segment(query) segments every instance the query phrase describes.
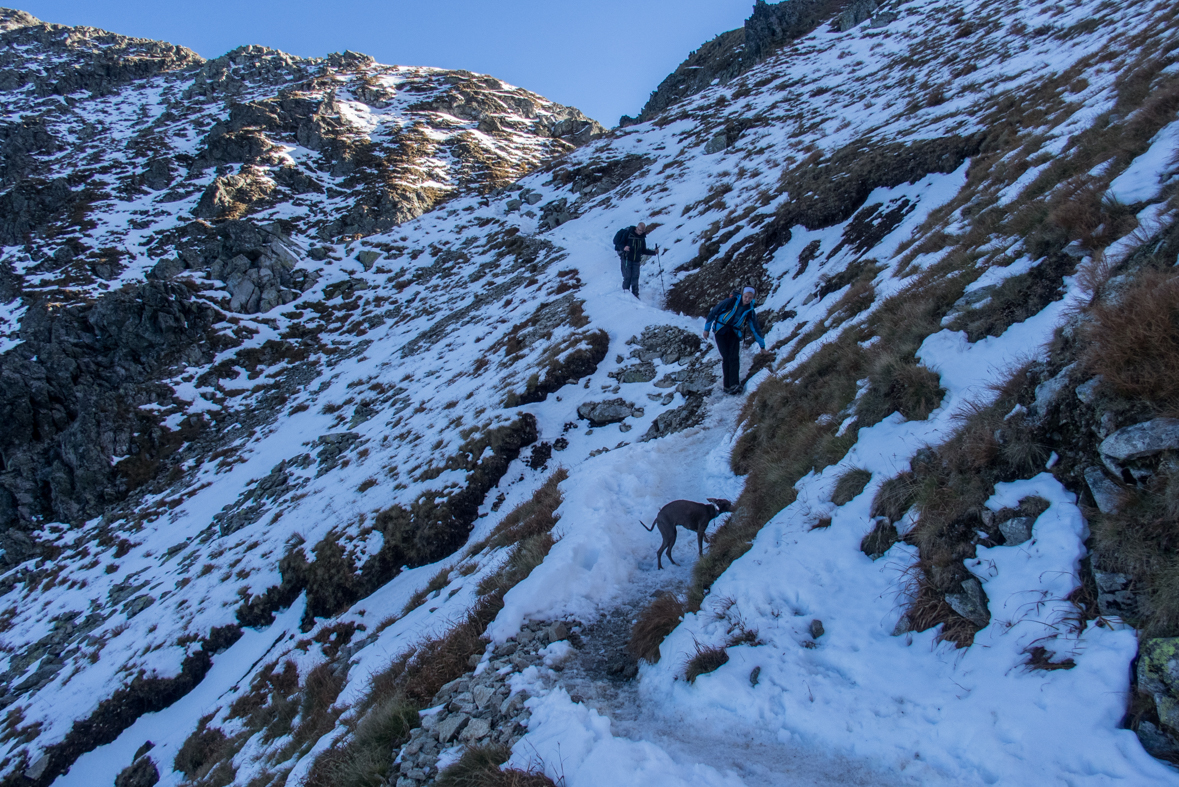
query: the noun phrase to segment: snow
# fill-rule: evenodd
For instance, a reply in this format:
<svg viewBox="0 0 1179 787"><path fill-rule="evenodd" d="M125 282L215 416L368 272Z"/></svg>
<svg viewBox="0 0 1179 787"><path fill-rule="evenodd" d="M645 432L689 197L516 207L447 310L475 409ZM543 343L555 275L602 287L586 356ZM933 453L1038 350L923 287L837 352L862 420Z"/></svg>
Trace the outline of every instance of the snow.
<svg viewBox="0 0 1179 787"><path fill-rule="evenodd" d="M744 400L711 395L702 424L665 438L638 442L658 415L685 402L656 403L654 382L615 387L608 374L626 363L627 340L652 324L700 332L703 320L667 312L664 295L713 223L749 207L747 223L723 245L732 249L795 194L758 202L759 189L774 193L782 168L861 138L914 140L977 132L989 96L1036 86L1135 31L1148 10L1127 7L1090 37L1004 37L1004 51L989 45L985 28L960 43L978 70L958 79L944 62L911 63L920 41L946 24L940 8L910 1L895 24L838 35L824 27L742 79L797 85L738 97L738 83L716 87L683 102L683 118L621 130L570 155L570 166L640 153L654 162L631 183L581 204L578 218L538 235L536 217L504 212L506 197L457 196L433 213L366 240L415 250L366 272L352 259L359 246L332 245L329 261L298 263L324 277L291 308L323 303L322 286L352 278L364 283L357 316L401 310L358 336L332 328L320 370L259 426L226 424L226 457L193 468L181 486L144 498L123 552L97 545L103 522L43 531L64 553L69 582L13 602L2 639L4 662L128 587L139 586L94 628L93 665L82 652L21 707L27 722L45 725L30 747L12 739L0 745L0 756L37 755L137 672L174 676L187 652L177 641L235 622L239 600L279 584L278 559L290 549L310 552L333 533L358 565L384 543L372 521L385 509L443 496L466 483L469 471L442 465L474 433L532 414L542 441L569 440L545 469L517 460L480 508L468 544L483 539L559 465L567 469L554 548L527 579L509 591L487 634L497 643L512 638L526 620L583 619L689 581L695 539L680 540L677 566L654 567L658 537L640 527L672 498L740 497L744 482L729 465ZM1033 494L1050 502L1026 544L979 549L968 567L983 583L992 617L967 651L936 643L937 630L892 636L908 596L914 549L900 542L875 563L860 551L873 494L923 447L949 439L966 404L991 401L993 384L1034 358L1084 294L1068 279L1065 296L1001 335L970 343L964 333L942 330L924 339L916 358L940 376L947 397L924 422L893 415L864 430L842 461L798 481L798 500L776 515L663 645L660 664L644 665L626 704L592 706L559 685L559 668L577 655L566 641L545 648L545 667L512 676L513 687L531 691L529 732L515 747L512 761L575 785L934 784L1179 784L1177 774L1145 754L1132 732L1121 729L1136 634L1117 621L1079 621L1067 597L1076 586L1088 527L1073 495L1048 473L998 486L987 505L998 510ZM326 657L309 639L332 623L363 625L363 644L351 655L340 707L355 708L374 677L423 640L443 633L478 602L477 586L507 559L501 548L408 568L349 609L300 633L303 600L217 656L205 681L172 707L140 719L113 742L84 755L57 784L110 783L148 737L165 786L181 782L170 762L204 715L230 729L227 709L261 668L290 659L304 675ZM535 404L506 409L505 394L520 391L547 347L575 336L567 325L501 369L502 341L553 295L558 269L575 269L588 327L608 332L610 349L597 371ZM823 228L795 227L765 265L774 286L764 307L794 313L769 331L767 345L824 322L844 290L811 299L819 285L866 255L840 245L850 227L847 221ZM970 184L970 160L954 170L871 191L864 205L910 203L911 211L867 252L882 268L873 281L877 304L907 287L899 262L930 221L957 232L969 225L955 201ZM119 278L77 296L141 280L153 262L139 244L186 221L200 191L162 208L153 194L101 204L94 236L133 252ZM172 426L185 416L257 411L265 399L251 390L287 368L277 364L259 376L238 365L210 385L200 381L207 367L182 369L169 381L178 402L155 405ZM1179 123L1172 123L1110 184L1110 193L1127 203L1155 200L1172 173ZM397 98L380 110L340 93L342 113L358 136L382 141L407 122L405 83L430 76L429 69L375 69ZM617 261L608 243L616 227L655 217L663 260L644 266L640 300L619 291ZM1075 110L1043 129L1042 153L1059 155L1114 99L1114 70L1094 73ZM140 105L158 115L170 76L146 81L135 102L96 98L86 109L117 140L131 137ZM756 630L760 644L728 647L729 663L688 685L682 667L697 645L724 645L736 625ZM619 395L645 409L626 433L617 425L588 429L575 416L579 404ZM533 270L511 269L490 247L510 229L548 241ZM291 321L278 309L219 326L253 333L247 348L281 337ZM721 156L703 156L703 144L728 118L764 118ZM252 740L235 761L240 784L262 773L282 743ZM197 154L210 113L160 127L176 149ZM1069 10L1011 9L1029 29L1084 20L1096 3ZM1011 264L986 268L967 291L1033 271L1041 261L1013 252ZM835 480L851 467L872 472L865 491L841 507L830 501ZM291 786L346 733L341 725L295 762L281 763ZM21 250L7 249L5 258L31 289L58 283ZM946 103L905 111L915 73L945 87ZM214 517L251 499L260 505L259 519L223 536ZM284 217L343 213L350 203L342 198L275 208ZM17 300L0 308L0 352L13 348L23 308ZM323 435L356 434L343 463L320 466ZM410 179L453 189L452 161L441 155ZM577 196L540 171L520 181L547 200ZM1028 650L1039 645L1075 668L1046 672L1027 668ZM1048 163L1031 167L992 197L1012 205ZM726 206L683 211L722 182L736 185ZM250 497L282 462L291 487L273 497ZM535 162L542 156L535 140L517 139L498 152ZM834 328L801 348L786 375L840 333ZM145 592L155 604L129 619L120 604ZM446 585L412 610L408 603L439 574ZM146 230L126 229L135 212L160 209ZM816 240L821 251L799 275L799 254ZM470 260L436 265L442 250L460 248ZM282 156L299 164L318 154L287 145ZM377 416L355 420L356 405L371 397ZM817 617L827 631L812 643L808 624ZM296 259L318 238L293 238ZM915 257L917 269L941 259L936 252ZM1004 254L1018 239L1000 238L991 250ZM60 130L73 139L82 124L75 117ZM748 382L751 392L771 377L763 371ZM1139 216L1162 221L1162 205ZM657 363L659 377L679 367Z"/></svg>
<svg viewBox="0 0 1179 787"><path fill-rule="evenodd" d="M1107 194L1126 204L1134 204L1152 200L1158 197L1164 187L1174 181L1179 172L1179 121L1175 121L1165 127L1151 140L1149 149L1137 158L1116 178L1111 183Z"/></svg>

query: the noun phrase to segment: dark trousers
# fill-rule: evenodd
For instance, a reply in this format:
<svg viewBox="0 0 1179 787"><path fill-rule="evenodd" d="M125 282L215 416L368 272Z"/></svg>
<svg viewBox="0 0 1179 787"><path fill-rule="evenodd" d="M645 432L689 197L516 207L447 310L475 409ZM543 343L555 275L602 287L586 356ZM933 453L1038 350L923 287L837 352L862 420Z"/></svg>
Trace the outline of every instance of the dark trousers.
<svg viewBox="0 0 1179 787"><path fill-rule="evenodd" d="M623 280L622 287L625 290L629 289L637 297L639 293L638 288L639 282L640 260L628 261L625 254L620 254L621 271Z"/></svg>
<svg viewBox="0 0 1179 787"><path fill-rule="evenodd" d="M740 382L739 359L740 338L737 332L727 327L722 327L715 332L716 344L722 359L723 380L724 388L728 389L738 386Z"/></svg>

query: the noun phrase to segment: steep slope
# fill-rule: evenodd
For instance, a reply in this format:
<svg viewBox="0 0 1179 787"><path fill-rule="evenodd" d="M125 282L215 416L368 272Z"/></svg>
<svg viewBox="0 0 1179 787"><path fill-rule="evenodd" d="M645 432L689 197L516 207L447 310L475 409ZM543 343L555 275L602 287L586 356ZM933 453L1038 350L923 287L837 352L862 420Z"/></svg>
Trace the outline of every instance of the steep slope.
<svg viewBox="0 0 1179 787"><path fill-rule="evenodd" d="M1142 673L1149 709L1131 692L1137 622L1153 635L1175 634L1166 620L1120 617L1103 605L1095 568L1117 571L1087 532L1105 455L1129 473L1108 479L1116 497L1153 495L1173 446L1139 456L1102 443L1170 402L1091 381L1088 328L1153 266L1166 281L1175 263L1179 19L1169 4L937 5L897 3L891 23L842 31L826 24L727 85L707 88L645 123L588 144L498 194L465 194L392 230L349 243L323 241L312 221L280 240L317 284L264 314L215 311L216 327L239 343L168 368L169 397L133 403L179 435L174 455L123 503L78 526L38 521L35 556L4 573L5 783L106 783L148 774L162 784L425 784L468 743L512 746L510 763L576 784L829 783L835 777L867 783L1175 783L1175 773L1146 753L1130 726L1163 757L1171 728L1165 674ZM746 399L720 397L698 315L738 283L756 284L774 360L759 360ZM726 496L739 502L692 569L654 569L655 537L637 526L670 499ZM683 621L672 611L658 661L603 663L628 623L603 612L643 609L656 587L682 596ZM641 218L661 222L654 235L668 253L644 271L642 301L619 291L612 231ZM195 266L174 274L173 284L201 293L217 277Z"/></svg>
<svg viewBox="0 0 1179 787"><path fill-rule="evenodd" d="M15 427L4 439L5 474L0 493L0 528L23 532L42 517L80 522L122 499L148 471L111 472L109 460L134 454L153 466L174 447L160 437L159 420L125 413L148 401L166 402L168 395L154 385L164 367L204 361L238 341L229 332L208 330L220 318L213 302L238 315L267 312L314 288L330 244L386 231L457 194L485 192L507 183L603 130L578 112L488 77L462 72L383 66L353 52L310 61L251 46L206 63L188 50L88 29L52 25L4 11L5 124L2 131L0 214L6 308L0 323L0 345L9 350L1 375L8 381L0 410ZM388 242L358 253L366 269L395 245ZM173 278L186 271L201 271L202 284L177 288Z"/></svg>

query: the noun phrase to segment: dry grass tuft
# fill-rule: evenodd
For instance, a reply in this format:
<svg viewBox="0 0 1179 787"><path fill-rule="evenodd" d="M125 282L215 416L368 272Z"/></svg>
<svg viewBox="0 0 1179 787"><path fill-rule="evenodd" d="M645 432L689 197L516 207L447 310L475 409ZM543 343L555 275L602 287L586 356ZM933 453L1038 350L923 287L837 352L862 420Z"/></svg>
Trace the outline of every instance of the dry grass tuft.
<svg viewBox="0 0 1179 787"><path fill-rule="evenodd" d="M679 597L670 593L662 593L641 614L632 628L627 651L637 659L641 659L653 664L660 660L660 645L682 619L686 611L684 604Z"/></svg>
<svg viewBox="0 0 1179 787"><path fill-rule="evenodd" d="M1093 321L1087 332L1088 346L1084 361L1091 371L1104 377L1106 382L1122 397L1149 401L1164 409L1173 410L1179 403L1179 278L1173 274L1150 271L1142 274L1114 300L1096 303L1091 310Z"/></svg>
<svg viewBox="0 0 1179 787"><path fill-rule="evenodd" d="M858 496L872 479L872 473L866 469L858 468L848 468L837 480L832 495L832 502L838 506L844 505Z"/></svg>
<svg viewBox="0 0 1179 787"><path fill-rule="evenodd" d="M685 667L685 679L692 684L700 675L713 672L728 662L729 657L725 648L717 646L702 647L699 643L695 645L696 653L688 662Z"/></svg>
<svg viewBox="0 0 1179 787"><path fill-rule="evenodd" d="M512 752L507 746L486 745L470 747L466 750L458 761L441 772L435 783L440 787L556 787L555 783L542 773L522 771L514 768L505 770L501 769L502 764L508 760Z"/></svg>

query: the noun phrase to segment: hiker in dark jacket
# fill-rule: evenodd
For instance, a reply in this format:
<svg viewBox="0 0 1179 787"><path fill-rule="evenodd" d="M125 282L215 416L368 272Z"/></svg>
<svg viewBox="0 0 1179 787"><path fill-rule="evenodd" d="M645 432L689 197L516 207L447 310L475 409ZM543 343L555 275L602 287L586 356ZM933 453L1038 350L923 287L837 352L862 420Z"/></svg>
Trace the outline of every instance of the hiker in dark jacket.
<svg viewBox="0 0 1179 787"><path fill-rule="evenodd" d="M716 344L721 355L724 381L724 393L737 395L741 390L739 363L739 347L746 325L761 349L765 351L765 343L755 311L755 289L746 286L741 294L736 293L717 304L709 313L702 337L707 340L711 329L715 327Z"/></svg>
<svg viewBox="0 0 1179 787"><path fill-rule="evenodd" d="M640 265L644 256L654 256L658 251L658 247L654 252L648 249L646 243L646 237L648 230L645 224L641 222L635 226L625 228L617 232L614 238L614 247L619 256L623 281L622 286L623 290L629 289L635 297L639 296L638 286Z"/></svg>

